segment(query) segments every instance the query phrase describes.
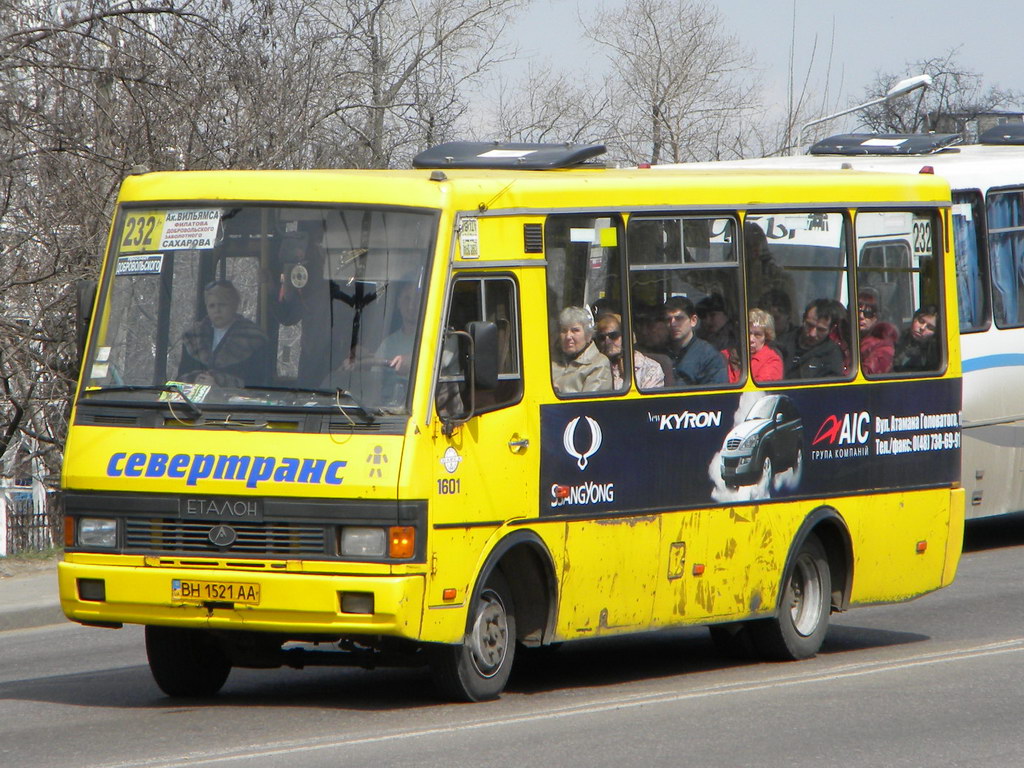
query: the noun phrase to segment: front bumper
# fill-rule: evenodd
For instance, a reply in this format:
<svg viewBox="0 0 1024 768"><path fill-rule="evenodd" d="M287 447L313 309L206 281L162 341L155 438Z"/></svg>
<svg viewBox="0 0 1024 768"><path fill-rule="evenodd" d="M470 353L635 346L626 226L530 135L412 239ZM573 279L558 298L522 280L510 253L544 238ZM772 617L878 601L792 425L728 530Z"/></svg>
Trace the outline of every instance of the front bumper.
<svg viewBox="0 0 1024 768"><path fill-rule="evenodd" d="M295 572L257 572L242 570L91 564L64 562L57 565L61 606L68 619L88 624L135 624L268 632L299 636L309 634L342 635L356 634L383 635L419 640L424 602L424 575L332 575ZM171 582L176 579L206 582L257 583L260 591L259 604L173 602ZM342 613L341 592L369 593L373 595L373 613ZM79 579L102 580L105 600L81 600Z"/></svg>
<svg viewBox="0 0 1024 768"><path fill-rule="evenodd" d="M747 485L756 483L759 479L760 466L749 453L741 455L723 455L721 459L721 476L726 483L732 485Z"/></svg>

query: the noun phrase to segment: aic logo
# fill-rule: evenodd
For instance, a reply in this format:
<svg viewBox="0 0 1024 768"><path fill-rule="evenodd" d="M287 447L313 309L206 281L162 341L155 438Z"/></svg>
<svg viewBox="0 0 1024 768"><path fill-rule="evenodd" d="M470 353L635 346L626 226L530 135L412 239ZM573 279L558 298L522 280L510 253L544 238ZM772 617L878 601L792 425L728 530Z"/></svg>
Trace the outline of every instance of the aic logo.
<svg viewBox="0 0 1024 768"><path fill-rule="evenodd" d="M831 415L826 418L819 429L811 445L823 443L830 445L849 445L866 444L870 436L869 428L870 424L870 418L868 412L852 412L841 415Z"/></svg>
<svg viewBox="0 0 1024 768"><path fill-rule="evenodd" d="M566 451L569 455L577 459L577 465L581 471L587 468L589 458L595 454L600 449L602 442L602 432L599 423L590 417L584 417L589 433L589 447L581 453L576 446L576 432L582 417L576 417L571 420L566 427L563 434L563 444Z"/></svg>

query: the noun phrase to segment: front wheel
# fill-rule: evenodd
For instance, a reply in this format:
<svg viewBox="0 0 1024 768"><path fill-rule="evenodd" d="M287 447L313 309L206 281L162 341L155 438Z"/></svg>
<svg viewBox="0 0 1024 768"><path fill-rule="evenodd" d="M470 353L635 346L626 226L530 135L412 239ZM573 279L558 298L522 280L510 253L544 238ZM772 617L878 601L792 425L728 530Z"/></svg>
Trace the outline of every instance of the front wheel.
<svg viewBox="0 0 1024 768"><path fill-rule="evenodd" d="M819 539L812 534L807 537L797 552L782 590L778 615L773 619L754 622L749 627L755 634L755 643L763 657L779 660L797 660L813 657L819 650L827 633L831 604L831 581L827 555Z"/></svg>
<svg viewBox="0 0 1024 768"><path fill-rule="evenodd" d="M431 669L435 683L441 693L454 701L480 701L498 698L509 678L515 651L516 631L514 605L506 580L499 571L494 571L472 606L468 628L462 645L439 645L431 647Z"/></svg>
<svg viewBox="0 0 1024 768"><path fill-rule="evenodd" d="M217 693L223 686L231 670L231 665L219 642L207 632L202 630L152 626L145 626L145 639L148 661L154 679L161 690L171 697L209 697Z"/></svg>

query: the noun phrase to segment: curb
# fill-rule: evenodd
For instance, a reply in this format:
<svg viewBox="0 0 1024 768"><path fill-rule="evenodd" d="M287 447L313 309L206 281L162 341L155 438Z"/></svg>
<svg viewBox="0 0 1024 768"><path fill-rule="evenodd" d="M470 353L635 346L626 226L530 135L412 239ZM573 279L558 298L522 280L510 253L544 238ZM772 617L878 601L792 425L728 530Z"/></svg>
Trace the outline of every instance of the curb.
<svg viewBox="0 0 1024 768"><path fill-rule="evenodd" d="M58 602L53 602L27 608L21 608L0 612L0 632L19 629L35 628L65 623L67 620Z"/></svg>

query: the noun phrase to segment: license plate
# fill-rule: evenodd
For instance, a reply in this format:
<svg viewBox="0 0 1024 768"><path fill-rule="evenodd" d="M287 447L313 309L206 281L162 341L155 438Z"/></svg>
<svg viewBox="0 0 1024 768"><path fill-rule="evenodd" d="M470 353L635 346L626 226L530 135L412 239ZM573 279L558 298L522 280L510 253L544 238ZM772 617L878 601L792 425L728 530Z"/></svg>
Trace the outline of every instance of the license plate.
<svg viewBox="0 0 1024 768"><path fill-rule="evenodd" d="M179 602L227 602L254 605L258 605L260 601L260 585L256 583L216 582L185 580L173 579L172 584L172 601Z"/></svg>

